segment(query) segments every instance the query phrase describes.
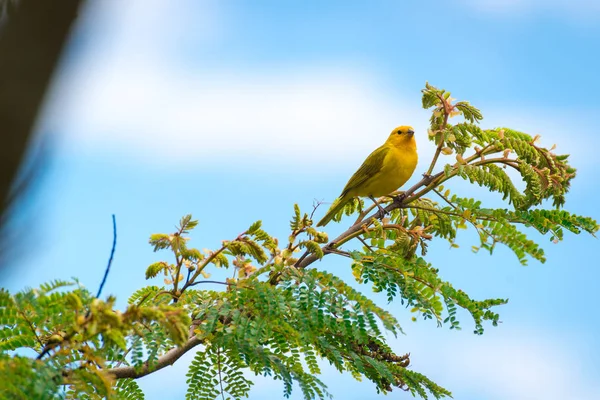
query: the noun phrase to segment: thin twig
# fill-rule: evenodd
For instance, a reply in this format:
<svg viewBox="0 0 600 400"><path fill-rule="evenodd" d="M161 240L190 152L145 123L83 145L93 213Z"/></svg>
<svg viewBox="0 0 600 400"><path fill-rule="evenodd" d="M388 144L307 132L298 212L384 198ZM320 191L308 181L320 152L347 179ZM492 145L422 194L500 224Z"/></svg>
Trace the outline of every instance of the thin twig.
<svg viewBox="0 0 600 400"><path fill-rule="evenodd" d="M121 366L126 360L125 360L127 356L132 350L135 345L141 340L141 337L138 337L126 351L123 355L123 358L117 362L116 366L117 368Z"/></svg>
<svg viewBox="0 0 600 400"><path fill-rule="evenodd" d="M443 96L438 94L438 97L442 103L444 115L444 120L439 130L441 133L440 141L436 149L434 156L430 165L425 175L430 176L436 164L442 149L445 142L444 131L447 125L450 113L452 110L453 106L451 106Z"/></svg>
<svg viewBox="0 0 600 400"><path fill-rule="evenodd" d="M354 223L355 224L356 224L364 220L364 217L375 208L375 204L374 203L372 204L361 212Z"/></svg>
<svg viewBox="0 0 600 400"><path fill-rule="evenodd" d="M352 256L349 252L337 249L330 249L329 252L335 254L341 255L350 258L352 258Z"/></svg>
<svg viewBox="0 0 600 400"><path fill-rule="evenodd" d="M211 262L221 253L226 250L229 243L228 241L227 244L223 244L219 249L211 254L199 264L194 274L191 278L181 289L179 294L182 294L186 288L193 285L195 281L201 273L204 268ZM235 238L234 241L238 241L248 232L244 231Z"/></svg>
<svg viewBox="0 0 600 400"><path fill-rule="evenodd" d="M323 201L317 201L315 198L313 205L313 209L309 217L310 221L311 219L312 221L314 214L319 207L323 204Z"/></svg>
<svg viewBox="0 0 600 400"><path fill-rule="evenodd" d="M39 336L36 329L33 324L26 315L24 311L17 309L17 313L19 313L27 323L29 327L34 334L36 339L42 348L44 347L44 343L43 342Z"/></svg>
<svg viewBox="0 0 600 400"><path fill-rule="evenodd" d="M451 202L450 201L450 200L445 197L447 196L442 195L438 190L434 188L432 191L436 193L439 196L448 204L452 207L452 208L457 209L457 206Z"/></svg>
<svg viewBox="0 0 600 400"><path fill-rule="evenodd" d="M178 246L173 248L174 253L176 261L176 268L175 275L171 274L173 281L173 295L177 295L178 286L179 282L179 277L182 265L183 265L184 259L183 255L179 256L178 252L179 248L179 242L177 242ZM185 240L182 236L186 230L187 224L182 224L175 235L178 239L176 240Z"/></svg>
<svg viewBox="0 0 600 400"><path fill-rule="evenodd" d="M199 284L208 283L219 284L228 286L232 285L230 283L218 281L210 280L205 280L201 281L197 281L192 283L186 286L191 287Z"/></svg>
<svg viewBox="0 0 600 400"><path fill-rule="evenodd" d="M431 208L423 206L411 204L411 205L407 206L408 209L417 209L434 213L436 213L463 218L465 217L461 214L455 212L447 211L439 209Z"/></svg>
<svg viewBox="0 0 600 400"><path fill-rule="evenodd" d="M193 270L190 268L188 268L188 271L185 284L183 285L187 285L189 282L191 274Z"/></svg>
<svg viewBox="0 0 600 400"><path fill-rule="evenodd" d="M363 244L365 246L372 252L374 252L374 251L370 245L366 243L366 242L361 236L357 236L357 237Z"/></svg>
<svg viewBox="0 0 600 400"><path fill-rule="evenodd" d="M452 207L457 211L460 211L459 207L457 206L453 203L445 196L440 193L437 189L433 189L433 191ZM483 232L494 240L495 240L495 238L487 229L483 228L479 228L477 223L476 225L472 220L468 220L478 232L481 230ZM478 220L490 220L489 218L481 216L475 215L475 219ZM465 215L455 214L457 216L461 217L466 220L467 220L464 216Z"/></svg>
<svg viewBox="0 0 600 400"><path fill-rule="evenodd" d="M111 251L107 266L106 267L103 279L100 285L99 289L97 293L96 298L99 298L108 276L113 259L114 254L116 246L117 239L117 235L116 220L114 213L112 216L113 228L113 242Z"/></svg>
<svg viewBox="0 0 600 400"><path fill-rule="evenodd" d="M494 158L490 158L492 159L487 159L485 160L472 163L471 165L478 166L495 163L501 163L509 166L517 170L518 171L520 171L519 165L522 161L514 159Z"/></svg>

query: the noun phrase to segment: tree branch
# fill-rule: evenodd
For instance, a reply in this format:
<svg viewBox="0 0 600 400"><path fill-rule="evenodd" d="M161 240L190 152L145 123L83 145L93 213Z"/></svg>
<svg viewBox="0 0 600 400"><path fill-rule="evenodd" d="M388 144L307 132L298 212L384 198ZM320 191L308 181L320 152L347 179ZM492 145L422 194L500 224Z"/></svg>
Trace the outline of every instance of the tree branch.
<svg viewBox="0 0 600 400"><path fill-rule="evenodd" d="M136 379L147 375L168 366L172 365L182 356L187 352L201 343L201 339L196 336L192 336L182 347L177 347L172 349L159 358L153 365L152 369L146 364L137 370L135 366L118 367L107 370L108 373L112 375L117 379L129 378Z"/></svg>
<svg viewBox="0 0 600 400"><path fill-rule="evenodd" d="M322 248L324 254L336 253L336 247L350 239L364 228L372 224L372 219L377 218L381 218L381 211L378 211L370 215L366 218L353 224L350 228L341 234ZM411 194L421 187L431 185L432 182L443 175L443 171L431 177L426 176L413 186L404 192L405 198L400 202L396 200L383 209L388 213L396 209L406 207L404 206L413 200ZM315 254L311 254L295 263L295 267L299 269L305 268L319 259Z"/></svg>
<svg viewBox="0 0 600 400"><path fill-rule="evenodd" d="M193 335L185 345L170 350L158 359L151 369L146 363L141 369L132 366L111 368L107 372L118 378L139 378L173 364L185 353L201 343L201 340ZM385 214L400 208L424 208L419 205L408 205L435 188L442 182L456 175L456 170L448 176L442 171L434 175L425 174L421 180L405 191L402 198L395 197L393 201L384 208ZM361 234L372 224L374 219L381 219L385 215L380 209L366 217L367 213L374 210L373 206L362 212L358 220L339 236L322 247L324 254L336 254L351 258L351 254L338 248L342 244ZM473 165L481 165L491 163L501 163L509 165L514 168L518 167L517 161L513 160L497 158L486 160L474 161L486 154L497 152L494 146L489 146L476 152L464 161ZM221 248L210 255L198 268L191 279L187 280L181 291L182 292L187 288L202 283L215 283L228 285L227 283L214 281L206 281L194 282L204 267L217 257L217 256L228 247L225 243ZM319 259L314 253L304 255L293 265L299 270L307 267ZM431 210L427 211L440 212L451 214L455 213L439 210ZM278 283L278 277L269 281L274 285ZM428 283L413 276L412 278L424 284ZM432 165L434 167L436 161L434 158ZM245 234L244 231L236 240ZM459 164L455 164L453 168L457 168Z"/></svg>
<svg viewBox="0 0 600 400"><path fill-rule="evenodd" d="M400 201L396 200L383 209L388 213L396 209L407 207L410 203L426 194L440 184L456 175L456 171L446 178L445 173L442 171L432 176L425 174L421 180L404 192L404 198ZM378 211L363 219L359 219L347 230L341 234L322 248L324 254L337 253L336 248L352 238L365 227L371 225L374 218L378 219L382 218L381 211ZM518 160L514 160L501 158L494 158L475 162L471 165L482 165L492 163L502 163L518 169ZM302 258L296 262L295 267L299 269L305 268L319 259L314 253ZM489 146L476 152L464 161L471 162L483 155L498 152L494 146ZM419 188L424 188L416 193Z"/></svg>

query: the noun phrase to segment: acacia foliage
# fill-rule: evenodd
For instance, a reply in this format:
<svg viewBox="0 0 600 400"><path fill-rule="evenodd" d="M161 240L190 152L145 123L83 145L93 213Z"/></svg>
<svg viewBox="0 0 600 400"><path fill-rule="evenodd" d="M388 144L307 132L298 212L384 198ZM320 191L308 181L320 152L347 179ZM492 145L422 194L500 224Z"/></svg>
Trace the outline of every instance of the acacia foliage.
<svg viewBox="0 0 600 400"><path fill-rule="evenodd" d="M288 398L295 383L307 399L329 397L325 383L319 379L323 359L340 371L373 382L378 392L405 390L421 398L450 396L450 392L410 367L410 356L388 346L385 335L402 333L399 322L392 313L343 280L311 263L316 260L337 255L348 258L356 281L376 292L385 292L392 308L401 304L420 317L460 330L458 310L464 308L473 319L474 332L482 335L486 324L497 325L499 317L496 307L506 303L505 299L476 300L440 277L438 268L427 261L427 244L432 240L447 240L454 247L459 232L472 227L478 234L472 251L492 251L503 244L525 265L530 258L545 262L544 250L524 233L532 228L556 242L562 240L565 231L596 233L597 221L562 210L567 192L575 173L566 158L538 145L536 137L508 128L480 128L481 112L466 101L455 102L446 91L427 85L423 92L423 108L433 109L428 134L437 149L424 178L400 197L379 199L388 213L384 215L355 198L333 219L338 221L345 215L357 215L356 221L334 241L313 226L312 217L295 205L288 238L279 241L263 230L259 220L234 239L224 241L219 249L202 251L188 246L189 233L198 225L189 215L182 218L175 234L153 234L149 240L155 251L168 250L172 260L153 263L146 270L146 279L164 276L162 285L144 286L131 295L124 311L115 310L113 298L97 299L76 282L57 281L13 294L0 290L0 393L13 398L141 399L145 397L134 379L155 372L175 362L186 351L196 352L187 374L187 399L245 398L252 388L252 374L269 376L282 381L283 393ZM446 181L461 178L500 194L508 208L488 208L478 199L443 188ZM222 282L208 279L213 269L232 269L235 275ZM437 164L442 155L453 160L440 168ZM220 284L221 291L207 288L209 283ZM463 116L461 121L451 125L452 117Z"/></svg>

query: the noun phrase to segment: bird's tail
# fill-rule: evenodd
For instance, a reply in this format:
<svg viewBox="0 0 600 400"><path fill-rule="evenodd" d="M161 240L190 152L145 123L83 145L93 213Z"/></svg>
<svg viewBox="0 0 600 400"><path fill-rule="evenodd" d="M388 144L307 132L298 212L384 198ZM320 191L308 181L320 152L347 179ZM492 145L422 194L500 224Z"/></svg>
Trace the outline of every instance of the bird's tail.
<svg viewBox="0 0 600 400"><path fill-rule="evenodd" d="M343 196L335 200L325 215L317 224L318 228L319 227L325 226L351 199L351 197Z"/></svg>

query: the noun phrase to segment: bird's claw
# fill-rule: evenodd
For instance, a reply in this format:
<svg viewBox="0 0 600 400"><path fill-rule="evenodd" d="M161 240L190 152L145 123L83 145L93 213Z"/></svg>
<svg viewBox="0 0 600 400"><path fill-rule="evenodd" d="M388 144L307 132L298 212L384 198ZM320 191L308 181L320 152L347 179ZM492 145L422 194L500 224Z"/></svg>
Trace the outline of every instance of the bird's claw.
<svg viewBox="0 0 600 400"><path fill-rule="evenodd" d="M398 203L398 204L402 205L403 201L405 200L407 196L405 192L393 197L394 202Z"/></svg>
<svg viewBox="0 0 600 400"><path fill-rule="evenodd" d="M425 181L425 186L429 185L433 180L433 176L429 174L425 173L422 175Z"/></svg>
<svg viewBox="0 0 600 400"><path fill-rule="evenodd" d="M377 216L378 219L381 219L385 217L385 216L388 212L382 207L378 204L378 208L379 208Z"/></svg>

